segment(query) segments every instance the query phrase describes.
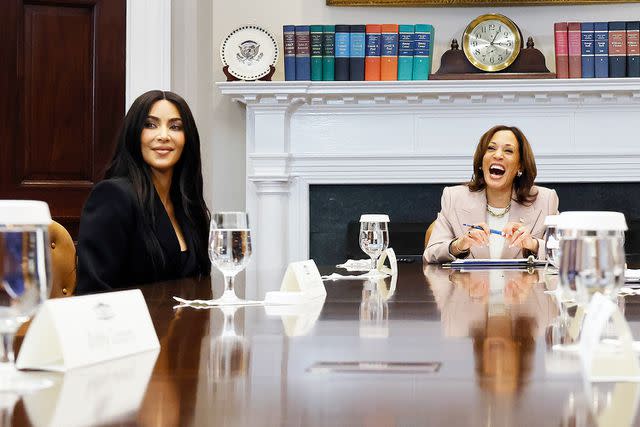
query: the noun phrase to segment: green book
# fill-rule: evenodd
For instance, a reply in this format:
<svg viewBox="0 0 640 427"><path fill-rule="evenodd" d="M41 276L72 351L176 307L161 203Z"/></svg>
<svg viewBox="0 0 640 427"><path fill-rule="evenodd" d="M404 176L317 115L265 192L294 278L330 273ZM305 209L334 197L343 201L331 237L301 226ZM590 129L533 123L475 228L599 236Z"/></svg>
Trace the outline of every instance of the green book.
<svg viewBox="0 0 640 427"><path fill-rule="evenodd" d="M415 24L415 37L414 42L415 44L413 66L413 80L427 80L431 71L431 63L433 48L433 40L434 30L432 25L428 24Z"/></svg>
<svg viewBox="0 0 640 427"><path fill-rule="evenodd" d="M319 81L323 80L323 25L310 25L311 61L311 81Z"/></svg>
<svg viewBox="0 0 640 427"><path fill-rule="evenodd" d="M335 55L335 25L324 25L323 29L322 58L322 80L327 81L334 81L335 79L334 75Z"/></svg>
<svg viewBox="0 0 640 427"><path fill-rule="evenodd" d="M397 80L412 80L413 72L414 41L414 25L399 25L398 44L398 73Z"/></svg>

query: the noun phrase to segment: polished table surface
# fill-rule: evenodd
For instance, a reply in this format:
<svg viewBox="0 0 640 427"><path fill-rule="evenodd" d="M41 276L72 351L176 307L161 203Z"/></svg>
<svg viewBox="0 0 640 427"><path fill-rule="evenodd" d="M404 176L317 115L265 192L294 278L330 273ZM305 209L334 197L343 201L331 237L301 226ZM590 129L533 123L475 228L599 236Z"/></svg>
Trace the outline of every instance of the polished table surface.
<svg viewBox="0 0 640 427"><path fill-rule="evenodd" d="M551 351L552 344L570 340L558 317L556 301L544 290L556 279L541 272L510 270L459 272L417 263L400 265L397 282L355 280L326 282L327 300L296 307L242 307L234 313L218 309L174 308L173 295L189 298L211 298L210 278L165 282L141 287L162 347L159 354L141 355L56 376L57 387L23 397L15 407L13 425L61 425L302 426L577 426L598 425L598 418L591 415L588 402L597 402L600 415L612 407L625 419L634 421L636 385L597 385L590 389L582 380L579 361L573 353ZM620 301L636 338L640 332L640 304L637 296ZM220 293L221 282L216 279L213 287Z"/></svg>

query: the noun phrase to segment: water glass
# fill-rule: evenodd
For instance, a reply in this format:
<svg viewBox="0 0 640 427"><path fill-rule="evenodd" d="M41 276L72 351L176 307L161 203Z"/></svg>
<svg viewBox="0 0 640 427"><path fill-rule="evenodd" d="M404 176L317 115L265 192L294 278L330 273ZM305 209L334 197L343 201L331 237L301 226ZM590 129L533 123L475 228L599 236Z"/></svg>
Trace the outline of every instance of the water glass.
<svg viewBox="0 0 640 427"><path fill-rule="evenodd" d="M558 267L558 257L559 243L557 233L557 225L558 215L550 215L545 218L545 223L546 229L544 238L547 263L546 267L551 266L557 269Z"/></svg>
<svg viewBox="0 0 640 427"><path fill-rule="evenodd" d="M388 215L378 214L366 214L361 216L360 221L360 234L359 239L360 247L372 260L370 273L375 275L377 272L377 260L382 253L386 250L389 244L389 238L388 227L389 219Z"/></svg>
<svg viewBox="0 0 640 427"><path fill-rule="evenodd" d="M209 237L209 256L213 265L224 274L225 288L222 297L213 301L219 304L243 304L248 302L237 297L234 288L234 277L245 268L249 261L252 253L251 238L248 215L244 212L219 212L212 215Z"/></svg>
<svg viewBox="0 0 640 427"><path fill-rule="evenodd" d="M559 270L561 285L566 292L575 296L577 301L582 304L587 304L594 293L598 291L614 299L620 287L625 283L625 272L624 233L628 228L623 214L618 212L563 212L558 219L558 228L560 235Z"/></svg>

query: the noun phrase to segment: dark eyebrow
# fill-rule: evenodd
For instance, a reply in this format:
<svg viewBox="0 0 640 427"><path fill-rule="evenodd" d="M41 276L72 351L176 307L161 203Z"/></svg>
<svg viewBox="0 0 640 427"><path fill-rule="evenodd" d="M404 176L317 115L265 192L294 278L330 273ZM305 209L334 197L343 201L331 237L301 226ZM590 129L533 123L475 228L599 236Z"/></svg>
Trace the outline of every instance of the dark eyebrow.
<svg viewBox="0 0 640 427"><path fill-rule="evenodd" d="M169 119L169 122L181 121L183 120L179 117L176 117ZM152 115L148 115L147 118L147 119L151 119L156 121L160 121L160 119Z"/></svg>

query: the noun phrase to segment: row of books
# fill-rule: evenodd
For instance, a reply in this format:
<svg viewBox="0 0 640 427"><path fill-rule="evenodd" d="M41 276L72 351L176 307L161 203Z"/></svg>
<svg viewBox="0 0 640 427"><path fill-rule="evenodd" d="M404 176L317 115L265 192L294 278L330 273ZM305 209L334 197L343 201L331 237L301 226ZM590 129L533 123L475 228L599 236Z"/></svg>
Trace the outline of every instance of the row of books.
<svg viewBox="0 0 640 427"><path fill-rule="evenodd" d="M285 80L341 81L384 80L427 80L431 70L434 31L432 25L426 24L407 25L389 24L369 24L361 25L283 25Z"/></svg>
<svg viewBox="0 0 640 427"><path fill-rule="evenodd" d="M613 22L559 22L554 24L554 32L556 67L557 78L593 78L622 77L640 77L640 21L617 21Z"/></svg>

